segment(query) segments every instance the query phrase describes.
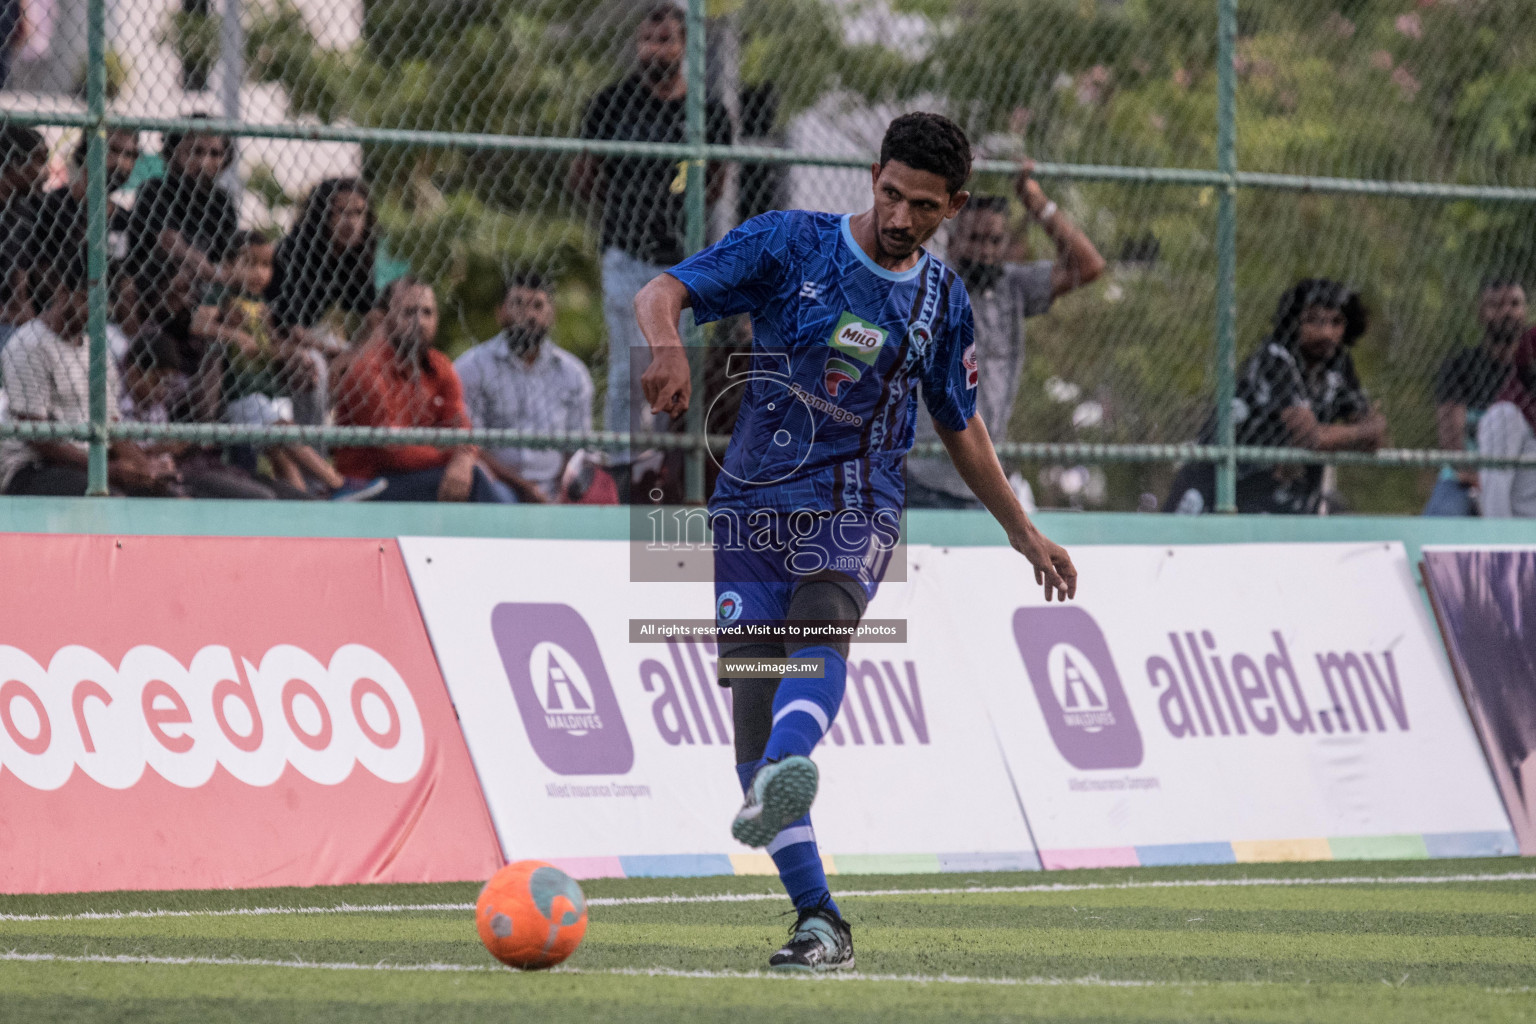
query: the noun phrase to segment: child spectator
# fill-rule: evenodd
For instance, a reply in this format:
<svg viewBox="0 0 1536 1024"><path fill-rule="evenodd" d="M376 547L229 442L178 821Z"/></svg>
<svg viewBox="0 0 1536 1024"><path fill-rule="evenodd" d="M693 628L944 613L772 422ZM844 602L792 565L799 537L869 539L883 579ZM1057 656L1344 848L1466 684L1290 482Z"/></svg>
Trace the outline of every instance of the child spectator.
<svg viewBox="0 0 1536 1024"><path fill-rule="evenodd" d="M305 352L275 340L270 311L263 297L272 278L276 246L272 239L258 232L238 231L230 245L220 277L227 283L211 287L194 317L193 333L212 340L222 364L221 404L223 421L230 424L268 426L294 424L292 392L314 389L315 369ZM307 489L311 477L330 493L343 487L346 481L327 460L307 444L268 445L265 450L276 478L296 489Z"/></svg>

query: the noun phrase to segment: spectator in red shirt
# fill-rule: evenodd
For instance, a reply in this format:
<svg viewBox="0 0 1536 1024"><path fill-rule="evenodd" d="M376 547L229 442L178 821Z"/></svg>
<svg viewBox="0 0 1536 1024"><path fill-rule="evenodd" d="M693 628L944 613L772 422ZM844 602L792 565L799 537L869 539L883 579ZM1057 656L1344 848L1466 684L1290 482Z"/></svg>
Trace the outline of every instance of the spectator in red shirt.
<svg viewBox="0 0 1536 1024"><path fill-rule="evenodd" d="M431 286L407 276L392 285L381 336L366 344L348 368L337 387L336 418L337 425L404 428L466 428L471 425L459 379L449 358L434 348L438 325L437 303ZM383 478L387 485L376 501L515 501L515 497L480 465L478 449L473 446L446 448L422 445L393 445L389 446L340 448L335 453L335 465L344 476L361 480Z"/></svg>

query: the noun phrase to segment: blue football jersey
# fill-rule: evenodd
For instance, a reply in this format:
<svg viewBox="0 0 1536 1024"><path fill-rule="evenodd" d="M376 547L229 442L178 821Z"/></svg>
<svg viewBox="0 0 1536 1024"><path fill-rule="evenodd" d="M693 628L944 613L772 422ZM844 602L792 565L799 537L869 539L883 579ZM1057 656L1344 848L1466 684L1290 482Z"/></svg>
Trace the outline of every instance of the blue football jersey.
<svg viewBox="0 0 1536 1024"><path fill-rule="evenodd" d="M912 446L917 412L912 392L918 383L929 413L948 429L961 430L975 413L977 374L972 315L966 290L954 272L925 250L913 269L896 274L875 264L853 238L848 216L801 211L775 211L750 219L718 242L667 271L687 288L696 320L701 323L749 312L753 328L752 353L734 359L722 388L694 400L712 404L733 390L741 394L740 410L710 507L775 511L902 508L904 499L903 458Z"/></svg>

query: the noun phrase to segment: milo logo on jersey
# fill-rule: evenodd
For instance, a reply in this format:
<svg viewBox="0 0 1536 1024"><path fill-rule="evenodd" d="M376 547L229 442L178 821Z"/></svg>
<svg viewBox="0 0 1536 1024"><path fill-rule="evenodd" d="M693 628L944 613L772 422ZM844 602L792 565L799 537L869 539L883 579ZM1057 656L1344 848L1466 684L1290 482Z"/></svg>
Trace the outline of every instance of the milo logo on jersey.
<svg viewBox="0 0 1536 1024"><path fill-rule="evenodd" d="M873 366L888 335L887 331L845 311L839 319L828 339L828 345L833 351L828 354L824 372L823 386L829 396L837 397L843 385L856 383L861 377L865 366Z"/></svg>

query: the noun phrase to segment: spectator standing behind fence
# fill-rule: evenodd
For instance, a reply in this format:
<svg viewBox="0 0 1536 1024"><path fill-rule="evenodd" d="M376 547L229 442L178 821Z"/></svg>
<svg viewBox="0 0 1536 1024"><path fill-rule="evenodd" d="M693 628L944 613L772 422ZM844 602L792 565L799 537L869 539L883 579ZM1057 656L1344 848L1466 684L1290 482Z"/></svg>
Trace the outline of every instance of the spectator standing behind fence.
<svg viewBox="0 0 1536 1024"><path fill-rule="evenodd" d="M31 240L36 228L39 201L46 171L47 149L41 135L31 127L3 124L0 128L0 350L16 329L37 315L32 294L36 255L31 248Z"/></svg>
<svg viewBox="0 0 1536 1024"><path fill-rule="evenodd" d="M239 226L234 200L216 180L232 162L235 154L228 138L219 135L190 132L165 134L162 152L167 162L165 177L144 182L139 188L127 228L128 259L143 299L152 305L157 296L152 286L164 266L185 267L196 281L208 283L219 279L219 266Z"/></svg>
<svg viewBox="0 0 1536 1024"><path fill-rule="evenodd" d="M1536 458L1536 331L1531 331L1519 342L1511 360L1512 371L1494 402L1477 424L1477 451L1483 455L1507 458ZM1515 517L1536 517L1536 466L1488 467L1479 471L1480 498L1483 516L1492 518Z"/></svg>
<svg viewBox="0 0 1536 1024"><path fill-rule="evenodd" d="M601 203L602 279L609 357L604 423L607 430L641 432L657 429L657 418L648 414L639 379L649 363L649 349L638 328L632 301L641 287L684 257L686 162L673 159L625 156L598 157L582 155L571 164L570 186L581 198ZM635 38L637 73L597 93L586 108L580 132L584 139L650 143L685 143L687 80L684 72L685 26L682 10L668 3L651 7L637 28ZM708 143L729 144L732 135L728 112L718 101L706 102L706 136ZM710 203L719 197L723 184L723 166L710 165L705 188Z"/></svg>
<svg viewBox="0 0 1536 1024"><path fill-rule="evenodd" d="M0 356L0 368L11 419L83 424L89 420L89 352L85 332L88 316L88 290L84 260L77 259L61 266L49 301L40 315L18 329ZM0 491L14 495L85 495L87 488L87 451L84 443L65 441L25 441L11 439L0 442ZM151 457L138 444L116 441L109 450L108 481L117 492L133 495L163 495L176 492L176 469L168 457ZM116 420L120 381L115 368L107 362L108 414Z"/></svg>
<svg viewBox="0 0 1536 1024"><path fill-rule="evenodd" d="M289 341L279 342L275 337L269 309L263 297L274 273L275 241L257 232L241 231L230 246L222 276L227 283L212 285L194 317L193 332L214 342L221 385L222 420L230 424L269 427L295 424L293 395L316 391L318 374L306 351ZM272 444L264 448L275 477L296 490L306 491L313 479L328 494L342 488L347 481L315 449L305 444Z"/></svg>
<svg viewBox="0 0 1536 1024"><path fill-rule="evenodd" d="M510 278L497 313L502 332L463 354L454 364L461 380L471 420L478 427L557 433L586 433L592 429L593 382L583 362L548 338L556 315L550 283L536 273L523 273ZM503 447L483 456L491 469L525 501L560 500L560 479L570 454L554 449Z"/></svg>
<svg viewBox="0 0 1536 1024"><path fill-rule="evenodd" d="M948 246L948 260L966 285L975 319L975 354L978 374L977 409L993 438L1005 439L1023 367L1026 319L1047 312L1055 298L1098 279L1106 263L1086 235L1048 198L1032 174L1034 162L1026 160L1016 180L1014 191L1030 216L1047 232L1056 249L1056 259L1011 264L1005 260L1015 241L1009 228L1007 199L999 196L973 196L955 220ZM982 508L947 457L909 457L906 464L908 508ZM939 441L929 418L918 416L917 442Z"/></svg>
<svg viewBox="0 0 1536 1024"><path fill-rule="evenodd" d="M351 363L338 386L336 420L338 425L389 428L467 428L471 423L464 401L461 383L450 360L434 348L438 325L437 303L432 287L413 277L403 277L392 284L379 337L367 343ZM383 478L387 481L378 501L515 501L514 495L482 466L475 446L446 448L423 445L383 445L375 447L347 447L336 450L336 467L355 481Z"/></svg>
<svg viewBox="0 0 1536 1024"><path fill-rule="evenodd" d="M86 167L87 143L83 137L72 150L70 161L72 177L68 184L47 193L40 201L31 249L40 256L57 262L86 257L87 251L88 227L88 172ZM107 133L106 145L107 192L109 196L124 187L130 180L140 154L137 132L126 129L113 129ZM109 258L120 259L126 254L126 234L130 212L109 199L107 214Z"/></svg>
<svg viewBox="0 0 1536 1024"><path fill-rule="evenodd" d="M1478 346L1467 346L1447 357L1440 367L1435 383L1436 417L1440 449L1450 451L1477 450L1478 424L1510 378L1515 350L1526 327L1527 305L1525 288L1512 279L1491 279L1483 283L1479 295L1478 320L1484 333ZM1432 516L1465 516L1475 514L1479 473L1474 469L1457 470L1449 466L1443 467L1424 514Z"/></svg>
<svg viewBox="0 0 1536 1024"><path fill-rule="evenodd" d="M1368 312L1357 291L1328 279L1306 279L1284 293L1278 303L1270 336L1239 368L1232 412L1238 446L1290 446L1322 451L1374 451L1386 443L1387 423L1379 408L1372 404L1356 373L1350 351L1369 326ZM1236 500L1238 512L1316 514L1321 499L1323 466L1239 464ZM1212 463L1188 463L1178 473L1163 511L1198 514L1215 508L1215 469ZM1201 430L1200 444L1216 444L1216 422L1213 414Z"/></svg>

